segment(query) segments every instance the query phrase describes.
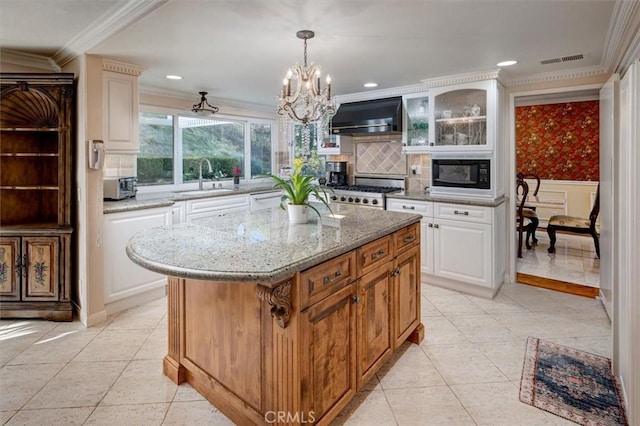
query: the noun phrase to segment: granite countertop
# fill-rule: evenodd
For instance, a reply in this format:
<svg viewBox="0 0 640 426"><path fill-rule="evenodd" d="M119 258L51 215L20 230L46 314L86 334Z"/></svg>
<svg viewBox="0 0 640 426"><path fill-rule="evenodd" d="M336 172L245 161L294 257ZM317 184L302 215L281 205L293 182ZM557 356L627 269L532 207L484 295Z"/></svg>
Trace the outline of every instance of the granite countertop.
<svg viewBox="0 0 640 426"><path fill-rule="evenodd" d="M210 189L201 191L195 190L138 194L135 198L126 199L115 201L104 201L103 206L103 213L105 214L167 206L173 205L175 202L193 199L217 197L244 194L253 194L272 191L275 191L272 184L242 184L237 188Z"/></svg>
<svg viewBox="0 0 640 426"><path fill-rule="evenodd" d="M308 224L294 225L289 223L287 212L278 208L271 208L252 213L248 212L198 220L188 223L145 229L134 235L127 244L127 254L133 262L147 269L166 275L194 279L234 282L258 282L266 286L271 286L295 273L352 250L378 238L421 220L422 216L417 214L385 211L346 205L332 205L334 217L330 217L330 213L322 204L314 204L322 214L322 220L312 211Z"/></svg>
<svg viewBox="0 0 640 426"><path fill-rule="evenodd" d="M502 196L494 200L492 199L487 200L479 199L452 198L450 197L432 196L429 192L421 191L401 191L387 194L387 198L407 199L419 201L425 201L445 203L491 207L495 207L503 203L507 200L507 197Z"/></svg>

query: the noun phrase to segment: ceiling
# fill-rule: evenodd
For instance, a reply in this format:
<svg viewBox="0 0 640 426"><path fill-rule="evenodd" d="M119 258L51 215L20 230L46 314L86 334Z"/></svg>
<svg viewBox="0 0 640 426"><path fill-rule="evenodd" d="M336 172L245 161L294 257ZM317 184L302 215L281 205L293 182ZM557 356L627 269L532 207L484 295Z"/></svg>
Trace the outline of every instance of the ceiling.
<svg viewBox="0 0 640 426"><path fill-rule="evenodd" d="M267 0L0 0L0 45L3 63L18 55L33 59L47 58L48 62L62 67L75 56L85 52L144 67L140 80L141 87L198 98L197 91L208 91L210 102L231 100L275 109L282 81L289 66L303 61L303 41L295 37L298 30L311 29L317 34L308 43L309 61L321 65L324 73L331 74L333 93L338 95L364 92L363 82L373 81L379 84L376 90L419 84L421 80L455 74L496 69L498 61L517 59L519 64L503 69L501 77L508 82L527 82L548 74L573 72L600 73L610 72L606 56L614 32L610 29L616 1L605 0ZM584 59L542 65L539 61L580 54ZM178 74L184 78L178 81L165 79L166 74Z"/></svg>

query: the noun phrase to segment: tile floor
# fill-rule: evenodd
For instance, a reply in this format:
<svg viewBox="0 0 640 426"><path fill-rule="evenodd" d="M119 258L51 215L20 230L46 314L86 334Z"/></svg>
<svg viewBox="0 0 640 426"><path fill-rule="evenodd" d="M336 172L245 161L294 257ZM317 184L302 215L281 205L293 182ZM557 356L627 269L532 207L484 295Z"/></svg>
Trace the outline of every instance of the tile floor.
<svg viewBox="0 0 640 426"><path fill-rule="evenodd" d="M556 246L556 253L548 254L549 239L545 229L539 229L535 232L539 243L531 250L527 250L523 243L523 257L517 260L517 272L543 277L594 287L599 287L600 279L600 260L596 255L592 237L588 235L570 234L557 234Z"/></svg>
<svg viewBox="0 0 640 426"><path fill-rule="evenodd" d="M533 336L611 357L611 325L599 301L519 284L505 284L493 300L486 300L423 284L422 316L427 336L421 345L405 344L348 406L334 423L340 425L568 425L572 423L518 401L519 383L527 336ZM8 425L225 425L233 424L187 384L176 386L162 374L161 360L166 351L166 299L160 300L122 312L99 327L85 329L78 322L61 323L33 320L0 320L0 423Z"/></svg>

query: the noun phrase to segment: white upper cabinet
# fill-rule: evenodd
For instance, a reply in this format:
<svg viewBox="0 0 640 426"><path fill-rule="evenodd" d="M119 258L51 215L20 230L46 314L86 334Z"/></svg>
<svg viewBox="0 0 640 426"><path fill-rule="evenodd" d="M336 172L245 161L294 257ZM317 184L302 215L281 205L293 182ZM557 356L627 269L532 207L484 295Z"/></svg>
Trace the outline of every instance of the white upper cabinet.
<svg viewBox="0 0 640 426"><path fill-rule="evenodd" d="M431 115L429 105L429 94L426 92L407 95L402 96L403 104L403 138L402 136L403 150L406 153L415 153L426 152L429 146L429 131Z"/></svg>
<svg viewBox="0 0 640 426"><path fill-rule="evenodd" d="M430 131L430 151L493 151L495 135L496 103L496 80L490 80L432 89L433 106L432 104L433 125Z"/></svg>
<svg viewBox="0 0 640 426"><path fill-rule="evenodd" d="M481 73L472 73L422 81L429 87L429 108L428 143L423 152L493 152L497 146L500 105L503 90L498 78L500 70Z"/></svg>
<svg viewBox="0 0 640 426"><path fill-rule="evenodd" d="M139 100L139 87L138 78L142 71L140 67L108 60L103 61L103 95L105 148L108 153L139 153L139 135L138 122Z"/></svg>

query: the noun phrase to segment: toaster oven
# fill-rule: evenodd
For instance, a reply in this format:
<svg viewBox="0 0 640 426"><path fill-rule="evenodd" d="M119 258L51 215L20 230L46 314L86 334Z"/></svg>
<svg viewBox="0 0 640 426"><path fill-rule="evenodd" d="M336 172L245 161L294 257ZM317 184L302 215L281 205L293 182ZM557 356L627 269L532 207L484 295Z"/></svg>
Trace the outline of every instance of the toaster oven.
<svg viewBox="0 0 640 426"><path fill-rule="evenodd" d="M133 177L116 177L114 178L104 178L103 185L104 194L103 195L104 200L118 200L135 197L137 192L137 178Z"/></svg>

